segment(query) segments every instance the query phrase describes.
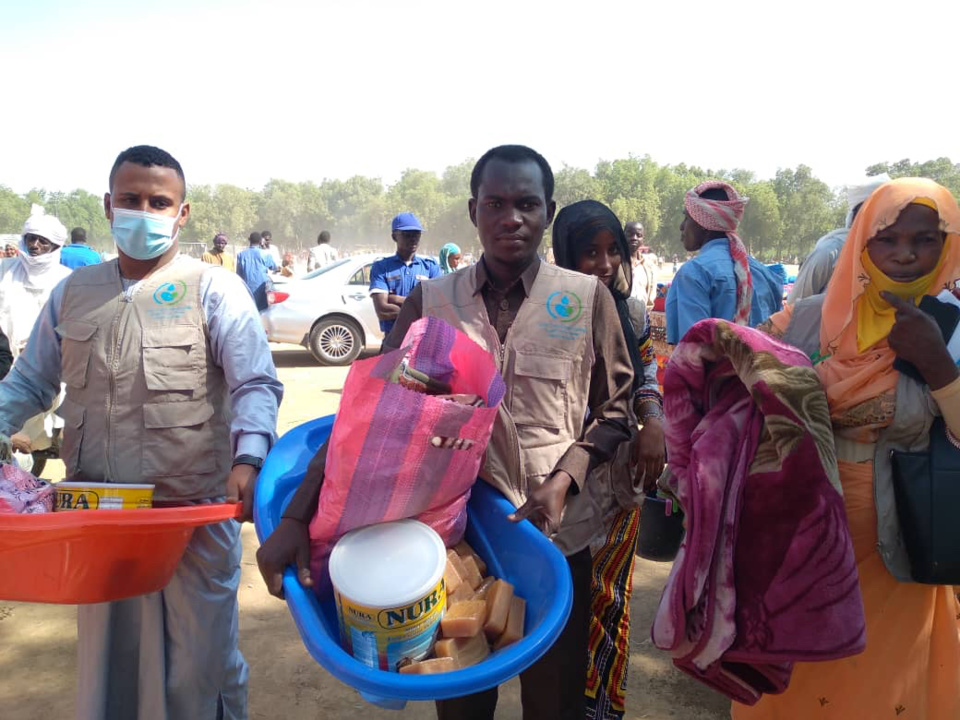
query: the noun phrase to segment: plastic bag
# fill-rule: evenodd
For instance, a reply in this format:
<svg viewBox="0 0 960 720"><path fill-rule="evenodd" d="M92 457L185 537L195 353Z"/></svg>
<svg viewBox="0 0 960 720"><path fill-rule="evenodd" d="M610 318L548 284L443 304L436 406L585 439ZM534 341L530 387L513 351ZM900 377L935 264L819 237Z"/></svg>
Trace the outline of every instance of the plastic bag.
<svg viewBox="0 0 960 720"><path fill-rule="evenodd" d="M435 529L449 546L462 538L466 522L466 503L477 476L505 388L491 355L463 334L437 318L424 318L411 325L402 349L352 364L328 446L326 470L316 515L310 525L312 573L318 590L324 585L327 558L337 540L348 531L371 524L415 517ZM452 395L478 396L483 407L427 393L447 391ZM410 382L429 377L429 382Z"/></svg>

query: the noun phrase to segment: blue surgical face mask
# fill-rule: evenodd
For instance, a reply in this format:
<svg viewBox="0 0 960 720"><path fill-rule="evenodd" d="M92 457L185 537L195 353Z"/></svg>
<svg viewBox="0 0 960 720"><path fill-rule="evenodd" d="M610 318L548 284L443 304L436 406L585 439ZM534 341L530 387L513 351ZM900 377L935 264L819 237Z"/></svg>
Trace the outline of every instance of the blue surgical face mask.
<svg viewBox="0 0 960 720"><path fill-rule="evenodd" d="M159 257L171 247L179 231L177 222L183 209L182 203L175 217L142 211L113 208L112 234L117 246L125 255L138 260L149 260Z"/></svg>

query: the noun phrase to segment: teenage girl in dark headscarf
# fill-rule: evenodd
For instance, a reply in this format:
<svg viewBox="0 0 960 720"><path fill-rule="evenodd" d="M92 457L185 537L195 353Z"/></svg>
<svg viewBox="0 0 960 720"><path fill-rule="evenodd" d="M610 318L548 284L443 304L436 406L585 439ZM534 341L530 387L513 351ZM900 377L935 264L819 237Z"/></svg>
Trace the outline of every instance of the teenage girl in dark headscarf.
<svg viewBox="0 0 960 720"><path fill-rule="evenodd" d="M650 338L650 325L645 304L630 296L632 273L628 244L620 222L611 210L599 202L583 201L563 208L557 216L553 227L553 252L558 266L599 277L613 295L634 369L633 411L643 426L633 441L632 458L636 468L619 467L611 477L613 484L623 484L634 491L638 485L653 486L663 469L665 457L662 402L656 378L656 363ZM603 497L598 498L606 519L603 535L592 544L594 559L588 676L586 698L588 719L622 718L624 714L626 677L629 660L629 605L632 586L632 570L639 529L639 510L636 505L625 510L617 499L629 494L598 490Z"/></svg>

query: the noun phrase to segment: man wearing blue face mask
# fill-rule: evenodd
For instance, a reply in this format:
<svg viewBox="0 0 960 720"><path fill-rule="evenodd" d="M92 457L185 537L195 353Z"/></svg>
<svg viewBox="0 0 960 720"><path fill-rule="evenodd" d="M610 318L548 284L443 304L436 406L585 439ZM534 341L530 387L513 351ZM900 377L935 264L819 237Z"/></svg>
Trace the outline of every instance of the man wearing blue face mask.
<svg viewBox="0 0 960 720"><path fill-rule="evenodd" d="M138 146L122 152L113 166L104 206L120 256L116 260L78 269L54 289L16 366L0 385L0 433L7 435L52 400L64 382L67 391L59 412L66 422L61 449L67 477L84 481L154 484L154 503L170 505L242 500L245 519L250 519L256 474L275 437L276 419L282 391L256 309L242 281L233 273L179 254L177 236L191 215L182 168L170 154L151 146ZM83 719L158 718L245 718L248 668L237 646L237 589L240 577L240 526L232 520L196 529L170 584L160 592L120 601L78 607L79 693L76 716Z"/></svg>

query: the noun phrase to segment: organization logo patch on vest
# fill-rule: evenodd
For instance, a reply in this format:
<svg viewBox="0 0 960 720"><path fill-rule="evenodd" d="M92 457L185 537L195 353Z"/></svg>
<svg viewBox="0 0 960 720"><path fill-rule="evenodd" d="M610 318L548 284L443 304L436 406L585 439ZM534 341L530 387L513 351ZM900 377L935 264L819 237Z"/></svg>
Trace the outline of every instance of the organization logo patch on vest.
<svg viewBox="0 0 960 720"><path fill-rule="evenodd" d="M184 281L176 280L178 281L166 282L158 287L153 294L153 299L156 304L162 306L173 306L178 304L183 300L187 293L187 286Z"/></svg>
<svg viewBox="0 0 960 720"><path fill-rule="evenodd" d="M569 291L556 291L549 296L547 300L547 311L551 317L563 323L572 323L579 319L583 309L582 302L577 294Z"/></svg>

